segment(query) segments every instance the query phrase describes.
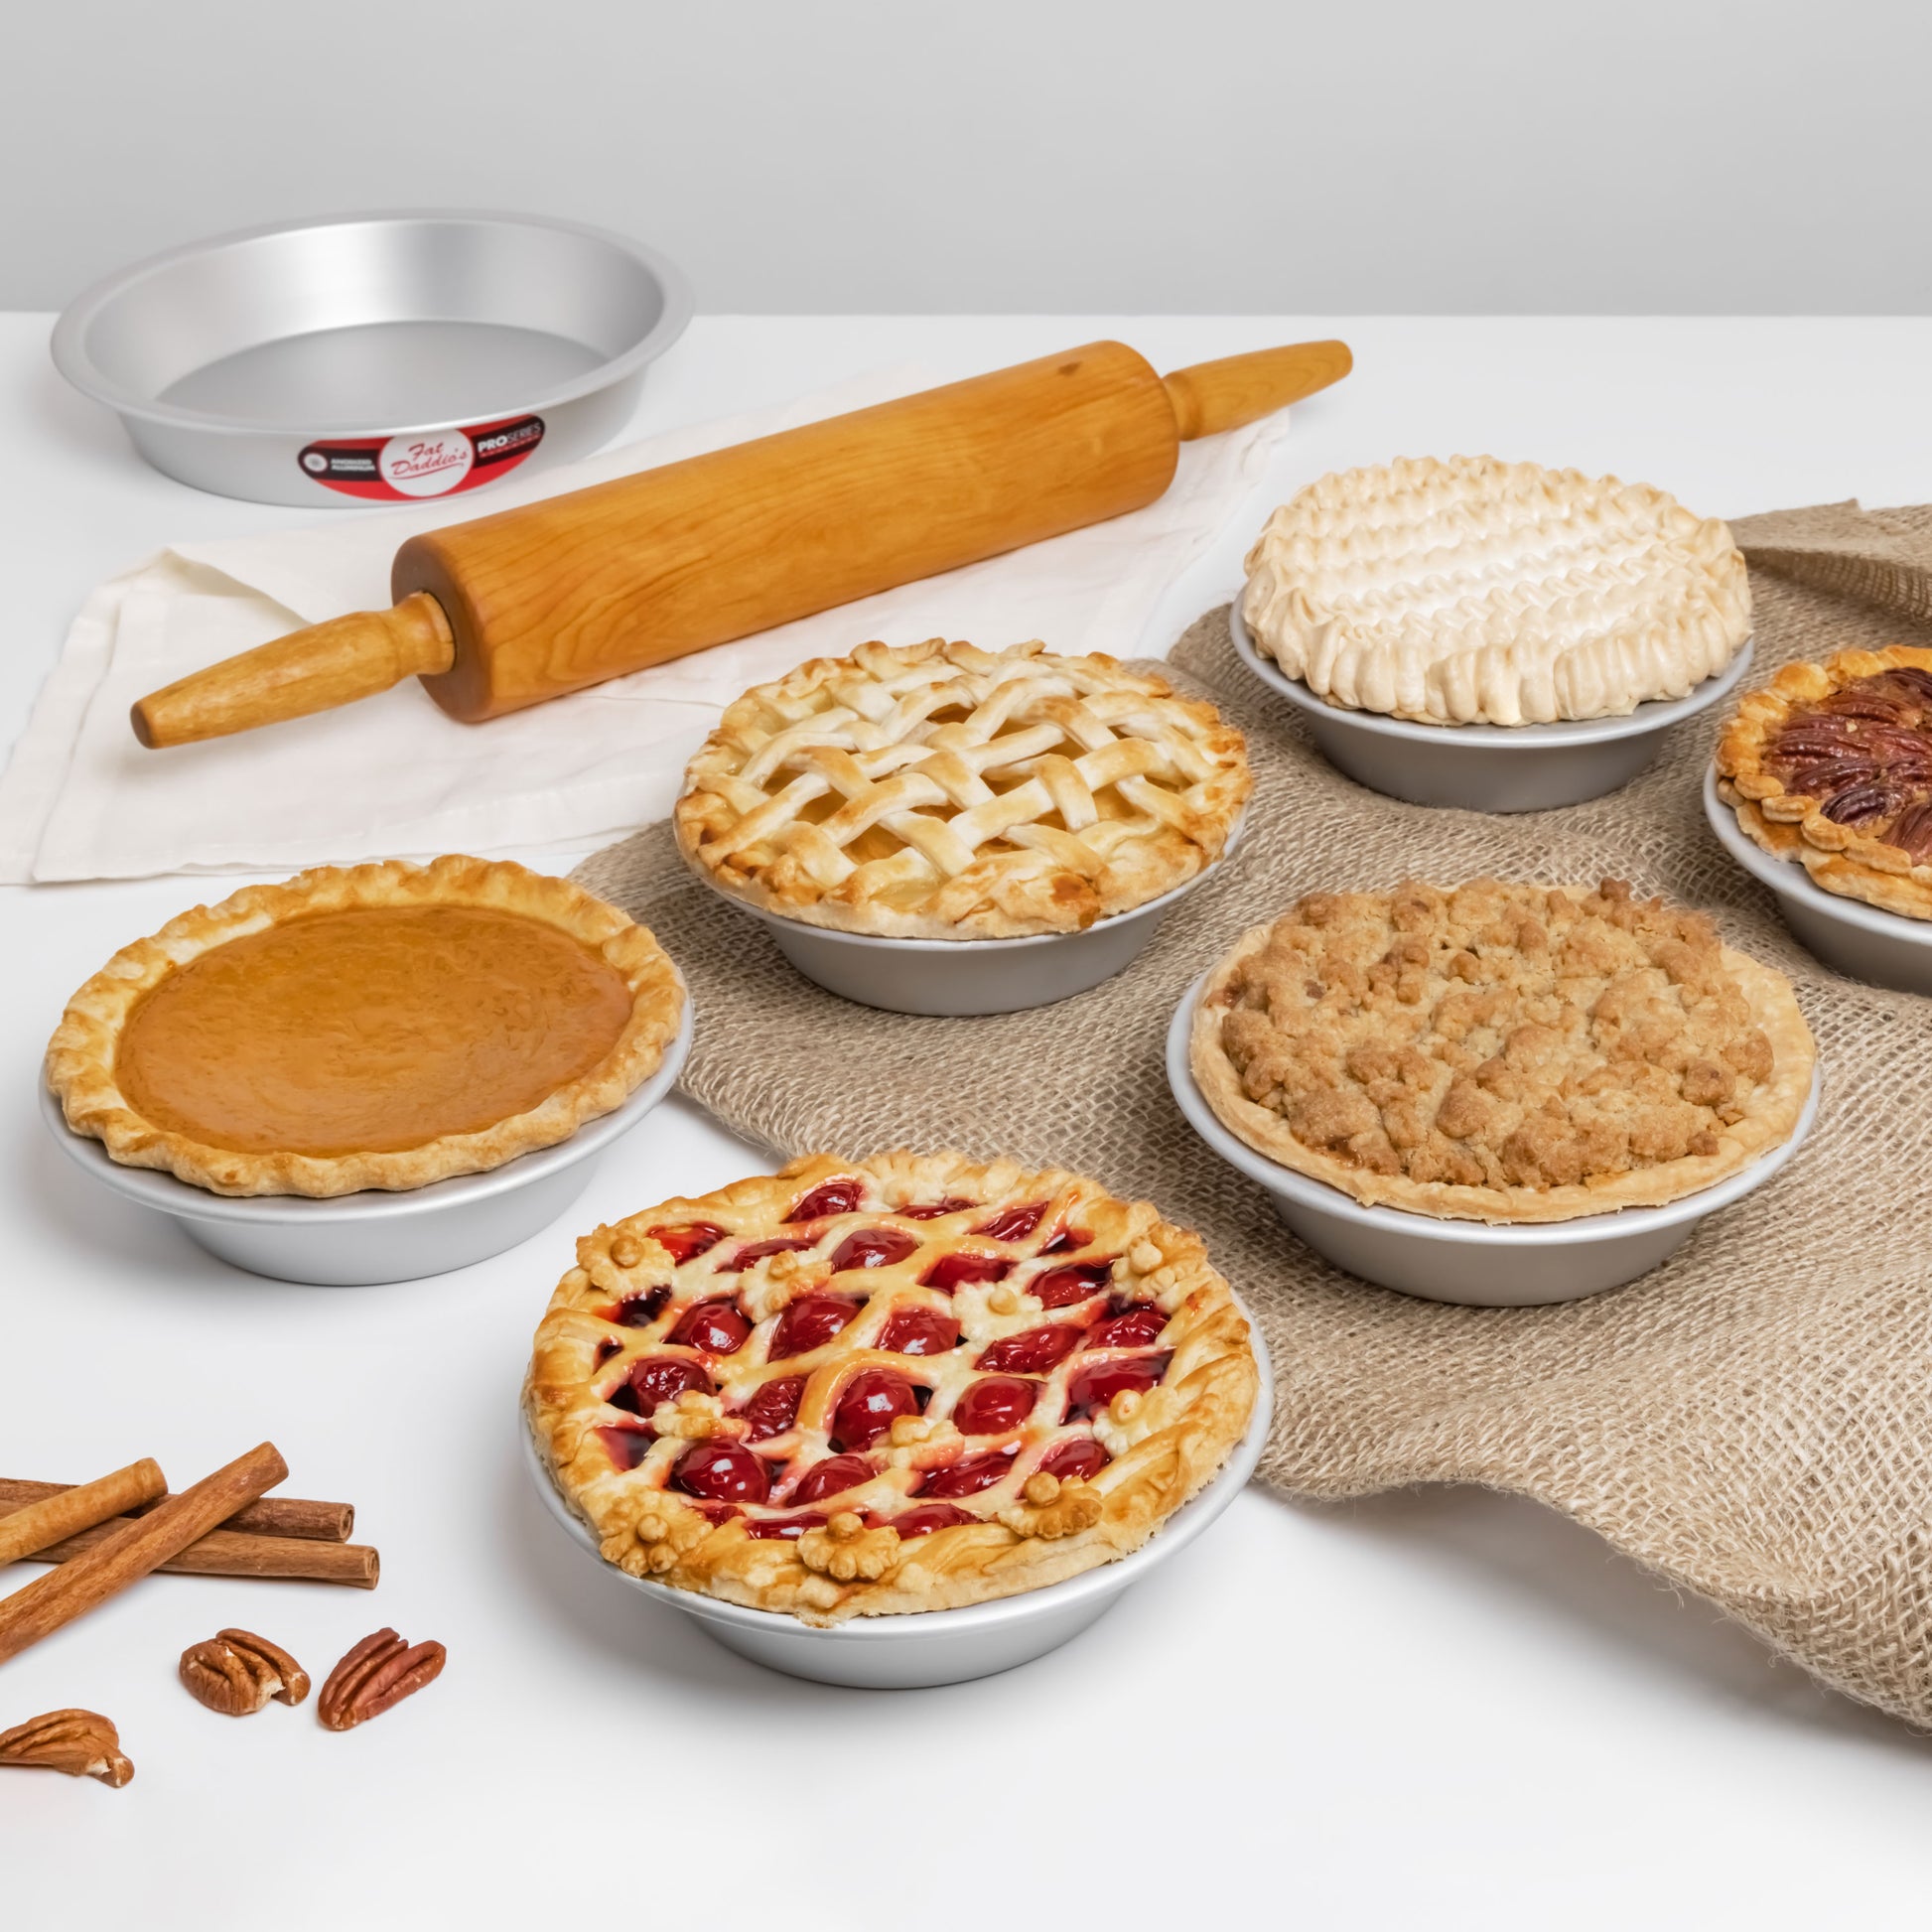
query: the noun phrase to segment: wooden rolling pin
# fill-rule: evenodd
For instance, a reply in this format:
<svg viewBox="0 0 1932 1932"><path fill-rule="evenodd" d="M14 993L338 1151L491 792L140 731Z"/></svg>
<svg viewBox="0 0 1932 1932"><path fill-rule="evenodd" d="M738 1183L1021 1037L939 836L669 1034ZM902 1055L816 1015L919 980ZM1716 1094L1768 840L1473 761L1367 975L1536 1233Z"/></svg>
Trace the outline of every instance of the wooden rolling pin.
<svg viewBox="0 0 1932 1932"><path fill-rule="evenodd" d="M1106 341L408 539L393 560L391 610L330 620L190 675L133 705L135 735L150 748L188 743L334 708L385 690L413 672L450 716L477 722L1145 506L1172 482L1180 442L1242 426L1341 378L1353 363L1341 342L1309 343L1224 358L1161 376L1131 347Z"/></svg>

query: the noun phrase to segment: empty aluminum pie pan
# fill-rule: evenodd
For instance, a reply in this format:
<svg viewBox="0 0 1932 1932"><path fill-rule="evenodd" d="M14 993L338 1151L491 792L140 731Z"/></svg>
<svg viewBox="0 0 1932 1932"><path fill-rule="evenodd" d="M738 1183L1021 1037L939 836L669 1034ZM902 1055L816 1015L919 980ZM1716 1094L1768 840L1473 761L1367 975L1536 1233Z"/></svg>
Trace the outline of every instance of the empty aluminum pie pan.
<svg viewBox="0 0 1932 1932"><path fill-rule="evenodd" d="M347 216L246 229L178 248L117 273L81 294L59 319L51 345L56 365L78 389L117 412L141 455L169 476L215 493L307 507L348 507L470 492L525 467L546 468L588 453L620 430L632 412L646 365L675 344L691 317L691 293L680 271L660 254L620 234L548 217L474 211L409 211Z"/></svg>
<svg viewBox="0 0 1932 1932"><path fill-rule="evenodd" d="M691 871L729 903L762 921L790 963L809 980L848 1001L892 1012L936 1017L983 1016L1042 1007L1093 988L1122 970L1150 943L1168 910L1232 858L1245 826L1245 808L1232 825L1221 855L1196 875L1162 896L1078 931L1003 939L921 939L848 933L767 912L723 890L687 855Z"/></svg>
<svg viewBox="0 0 1932 1932"><path fill-rule="evenodd" d="M601 1154L650 1112L671 1089L691 1048L695 1020L687 993L679 1028L657 1071L617 1109L580 1127L567 1139L483 1173L457 1176L411 1190L369 1190L326 1199L289 1195L224 1197L164 1173L114 1163L98 1140L69 1128L59 1100L42 1080L40 1097L42 1114L57 1143L87 1174L122 1197L175 1220L192 1239L217 1257L254 1274L299 1283L346 1287L390 1283L443 1273L485 1259L532 1236L566 1209L586 1187Z"/></svg>
<svg viewBox="0 0 1932 1932"><path fill-rule="evenodd" d="M1339 1189L1280 1165L1247 1145L1220 1121L1193 1079L1189 1061L1189 1034L1207 973L1191 984L1171 1024L1166 1051L1169 1084L1184 1118L1210 1149L1269 1192L1279 1215L1307 1245L1345 1271L1383 1287L1440 1302L1482 1307L1521 1307L1572 1301L1627 1284L1657 1267L1689 1240L1699 1222L1768 1180L1793 1158L1813 1125L1822 1092L1818 1070L1791 1138L1735 1174L1662 1207L1630 1208L1554 1223L1497 1225L1438 1218L1386 1206L1366 1207Z"/></svg>
<svg viewBox="0 0 1932 1932"><path fill-rule="evenodd" d="M567 1534L606 1574L656 1602L687 1614L723 1646L773 1670L822 1682L871 1689L905 1689L954 1683L995 1674L1041 1656L1088 1628L1136 1583L1197 1538L1228 1508L1254 1471L1267 1439L1272 1413L1272 1377L1265 1341L1245 1307L1259 1377L1256 1405L1248 1429L1217 1473L1135 1552L1063 1582L956 1609L856 1617L831 1626L815 1626L787 1613L744 1606L623 1572L602 1558L597 1537L561 1496L525 1423L520 1428L527 1466L546 1509Z"/></svg>
<svg viewBox="0 0 1932 1932"><path fill-rule="evenodd" d="M1932 921L1919 921L1826 890L1814 883L1801 863L1768 854L1750 838L1719 793L1716 766L1708 767L1703 788L1704 810L1713 830L1731 858L1775 895L1781 915L1796 938L1823 963L1846 976L1879 986L1922 995L1932 995Z"/></svg>
<svg viewBox="0 0 1932 1932"><path fill-rule="evenodd" d="M1754 648L1748 639L1722 673L1703 682L1682 699L1652 701L1621 717L1511 726L1424 724L1331 705L1259 651L1243 620L1238 594L1229 607L1229 627L1236 652L1254 674L1301 711L1319 750L1343 773L1369 788L1409 802L1498 813L1535 811L1575 804L1613 791L1637 775L1655 758L1667 731L1727 696L1745 676Z"/></svg>

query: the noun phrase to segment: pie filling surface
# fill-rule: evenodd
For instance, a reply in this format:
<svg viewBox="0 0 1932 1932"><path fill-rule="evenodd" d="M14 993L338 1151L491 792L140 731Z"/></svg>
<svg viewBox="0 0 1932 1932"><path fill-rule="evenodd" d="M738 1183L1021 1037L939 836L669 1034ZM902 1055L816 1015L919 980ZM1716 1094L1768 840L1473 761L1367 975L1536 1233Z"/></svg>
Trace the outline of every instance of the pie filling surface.
<svg viewBox="0 0 1932 1932"><path fill-rule="evenodd" d="M323 1157L409 1150L441 1137L477 1132L529 1109L596 1066L619 1041L632 1011L632 996L621 975L580 940L536 920L483 906L357 906L308 914L229 940L175 969L139 1001L122 1032L113 1070L129 1104L153 1124L214 1148L245 1153L283 1152Z"/></svg>
<svg viewBox="0 0 1932 1932"><path fill-rule="evenodd" d="M1904 852L1915 865L1932 864L1932 671L1903 665L1855 679L1828 696L1793 707L1786 722L1768 738L1761 756L1763 766L1780 779L1788 793L1809 796L1827 819L1855 829Z"/></svg>

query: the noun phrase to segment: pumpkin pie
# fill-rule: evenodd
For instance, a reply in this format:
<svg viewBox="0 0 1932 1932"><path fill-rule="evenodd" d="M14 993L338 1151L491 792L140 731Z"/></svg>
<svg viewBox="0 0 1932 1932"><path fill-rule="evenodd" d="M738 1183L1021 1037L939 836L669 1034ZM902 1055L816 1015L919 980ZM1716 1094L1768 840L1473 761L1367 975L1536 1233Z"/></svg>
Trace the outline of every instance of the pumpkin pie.
<svg viewBox="0 0 1932 1932"><path fill-rule="evenodd" d="M118 953L71 998L47 1051L46 1076L72 1130L99 1139L114 1162L160 1170L220 1194L332 1196L364 1189L406 1189L490 1168L566 1139L582 1124L612 1111L655 1072L679 1026L686 996L673 965L646 928L571 884L507 863L446 856L425 867L399 862L315 870L188 911Z"/></svg>

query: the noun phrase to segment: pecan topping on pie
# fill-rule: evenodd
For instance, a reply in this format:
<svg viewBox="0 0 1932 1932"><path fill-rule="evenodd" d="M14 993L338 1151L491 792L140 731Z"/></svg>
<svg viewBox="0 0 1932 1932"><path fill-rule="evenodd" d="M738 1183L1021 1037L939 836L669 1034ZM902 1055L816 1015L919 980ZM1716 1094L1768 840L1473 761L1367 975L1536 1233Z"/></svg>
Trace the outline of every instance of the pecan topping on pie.
<svg viewBox="0 0 1932 1932"><path fill-rule="evenodd" d="M1074 1174L897 1153L855 1163L821 1155L699 1199L673 1201L586 1237L539 1329L525 1397L532 1431L563 1496L597 1533L605 1556L631 1574L815 1620L953 1606L1056 1582L1133 1550L1217 1469L1247 1427L1258 1383L1246 1322L1196 1238ZM747 1331L719 1347L715 1315L694 1327L692 1311L730 1309ZM783 1226L801 1242L746 1267L741 1258ZM641 1305L658 1310L647 1323L624 1315Z"/></svg>
<svg viewBox="0 0 1932 1932"><path fill-rule="evenodd" d="M965 939L1070 931L1146 902L1190 879L1219 857L1252 783L1242 738L1207 704L1177 697L1164 678L1133 672L1107 656L1058 657L1033 641L997 653L938 639L900 648L868 642L848 658L814 660L737 700L689 766L674 818L685 859L724 893L799 921L862 933Z"/></svg>
<svg viewBox="0 0 1932 1932"><path fill-rule="evenodd" d="M1590 893L1482 880L1448 891L1410 882L1389 894L1310 895L1271 926L1253 929L1207 980L1192 1026L1191 1069L1218 1118L1252 1147L1366 1203L1493 1222L1554 1220L1679 1198L1735 1171L1791 1135L1810 1089L1816 1050L1787 981L1724 945L1706 915L1631 897L1628 886L1608 879Z"/></svg>
<svg viewBox="0 0 1932 1932"><path fill-rule="evenodd" d="M609 1112L655 1071L680 1021L684 996L673 967L645 928L570 884L507 864L447 857L426 868L398 863L308 872L281 885L249 888L213 907L196 907L120 953L73 996L48 1049L47 1075L72 1129L99 1138L118 1163L156 1168L219 1193L333 1195L364 1188L405 1188L487 1168L567 1138L580 1124Z"/></svg>
<svg viewBox="0 0 1932 1932"><path fill-rule="evenodd" d="M1769 852L1800 861L1820 887L1913 917L1932 918L1932 649L1898 645L1880 651L1847 650L1825 662L1784 665L1770 685L1745 696L1722 739L1717 758L1721 793L1754 841Z"/></svg>

